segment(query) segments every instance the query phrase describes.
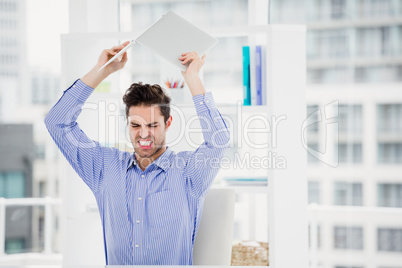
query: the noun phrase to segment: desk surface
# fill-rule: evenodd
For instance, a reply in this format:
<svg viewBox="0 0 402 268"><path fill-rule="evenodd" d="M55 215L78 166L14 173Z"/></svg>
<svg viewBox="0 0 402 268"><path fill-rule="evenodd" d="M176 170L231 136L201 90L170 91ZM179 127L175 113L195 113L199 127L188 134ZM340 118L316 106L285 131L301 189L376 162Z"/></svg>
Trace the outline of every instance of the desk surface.
<svg viewBox="0 0 402 268"><path fill-rule="evenodd" d="M243 268L250 267L257 267L266 268L270 266L225 266L193 265L168 265L164 266L150 265L92 265L73 266L67 265L28 265L8 266L10 265L2 266L0 264L0 267L15 268L40 268L38 267L44 268L42 267L51 268L87 268L85 267L92 268L127 268L134 267L139 268L137 267L151 268L153 267L158 268L162 267L173 268L217 268L234 267L239 268L245 267Z"/></svg>

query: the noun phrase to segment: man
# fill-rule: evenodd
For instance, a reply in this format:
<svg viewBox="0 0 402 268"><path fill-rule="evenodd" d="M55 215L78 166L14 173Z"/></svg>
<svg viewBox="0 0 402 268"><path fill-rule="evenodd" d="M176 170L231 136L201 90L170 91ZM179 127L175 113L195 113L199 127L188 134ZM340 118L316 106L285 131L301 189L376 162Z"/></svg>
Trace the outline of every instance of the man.
<svg viewBox="0 0 402 268"><path fill-rule="evenodd" d="M176 154L165 143L165 135L172 123L169 105L170 99L158 85L133 84L127 91L123 99L126 105L126 112L130 138L134 148L134 153L123 152L113 148L102 147L98 142L89 139L79 127L76 121L86 100L103 79L112 73L123 68L127 61L127 52L118 59L99 72L100 67L129 43L126 42L119 46L104 50L101 54L95 67L70 87L46 116L45 123L56 144L71 165L92 191L97 201L103 227L106 261L107 265L191 265L193 257L193 245L200 221L204 197L209 189L219 169L217 163L223 156L229 144L229 132L215 104L210 92L206 92L199 77L199 72L204 64L205 57L200 58L195 52L185 53L179 58L183 64L189 63L187 70L182 74L192 94L193 101L203 129L204 142L193 152L187 151Z"/></svg>

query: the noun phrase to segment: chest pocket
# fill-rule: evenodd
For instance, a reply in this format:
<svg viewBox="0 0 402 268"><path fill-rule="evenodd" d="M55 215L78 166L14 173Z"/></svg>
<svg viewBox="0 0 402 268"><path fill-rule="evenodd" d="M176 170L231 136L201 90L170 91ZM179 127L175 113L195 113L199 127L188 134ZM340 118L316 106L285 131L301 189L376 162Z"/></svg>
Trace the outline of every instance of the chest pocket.
<svg viewBox="0 0 402 268"><path fill-rule="evenodd" d="M167 226L173 224L175 220L179 218L179 205L175 199L175 196L171 190L167 190L159 192L148 195L146 202L147 211L148 223L150 227L162 227Z"/></svg>

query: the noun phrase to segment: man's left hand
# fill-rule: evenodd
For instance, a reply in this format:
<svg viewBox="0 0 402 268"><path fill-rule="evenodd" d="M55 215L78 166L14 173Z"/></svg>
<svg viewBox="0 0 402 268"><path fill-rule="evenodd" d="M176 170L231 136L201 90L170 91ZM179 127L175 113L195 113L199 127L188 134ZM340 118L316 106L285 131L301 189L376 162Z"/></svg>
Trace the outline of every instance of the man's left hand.
<svg viewBox="0 0 402 268"><path fill-rule="evenodd" d="M199 73L203 66L205 62L206 55L204 55L200 58L197 52L193 52L183 53L181 57L179 57L179 60L181 60L183 65L189 63L189 64L186 71L182 71L183 76L185 77L189 75L199 74Z"/></svg>

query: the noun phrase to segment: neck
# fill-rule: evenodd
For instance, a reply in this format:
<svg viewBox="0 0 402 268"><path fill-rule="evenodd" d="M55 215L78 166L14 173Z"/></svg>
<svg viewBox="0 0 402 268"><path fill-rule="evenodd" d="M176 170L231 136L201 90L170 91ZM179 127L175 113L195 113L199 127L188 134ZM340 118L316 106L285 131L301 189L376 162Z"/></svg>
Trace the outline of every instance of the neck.
<svg viewBox="0 0 402 268"><path fill-rule="evenodd" d="M135 153L135 156L137 163L142 170L145 171L146 168L153 162L163 154L166 150L166 146L164 146L157 151L152 156L148 157L142 157Z"/></svg>

